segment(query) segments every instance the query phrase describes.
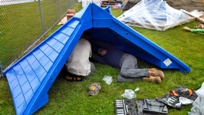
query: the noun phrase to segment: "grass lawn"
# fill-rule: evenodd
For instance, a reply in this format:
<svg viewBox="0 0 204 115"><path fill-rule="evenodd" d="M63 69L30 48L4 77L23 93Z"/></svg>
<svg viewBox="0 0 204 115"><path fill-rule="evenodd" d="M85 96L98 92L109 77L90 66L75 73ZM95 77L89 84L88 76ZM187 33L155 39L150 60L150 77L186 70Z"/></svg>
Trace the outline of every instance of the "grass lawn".
<svg viewBox="0 0 204 115"><path fill-rule="evenodd" d="M137 31L164 49L178 58L185 63L190 66L192 72L188 73L182 73L176 70L164 70L165 78L161 84L150 83L142 81L134 82L129 83L129 82L120 83L116 82L116 78L120 70L111 67L107 65L95 64L97 69L89 78L81 82L69 82L65 81L61 75L56 79L49 92L49 102L42 108L35 113L37 115L48 115L52 114L59 115L63 114L66 115L114 115L114 101L117 99L124 99L121 95L123 94L125 89L130 89L134 90L137 87L141 89L136 93L136 99L153 98L160 97L167 93L176 87L181 85L188 88L195 90L199 89L204 79L203 75L204 75L203 69L204 57L203 53L204 45L204 34L199 34L195 33L187 32L181 29L185 26L193 27L200 23L196 21L194 21L187 24L175 27L167 30L163 32L141 28L132 27ZM14 108L11 96L9 90L7 82L5 78L1 78L0 83L0 114L11 115L15 114ZM90 84L95 82L99 82L102 88L99 94L95 96L88 96L88 88ZM169 115L186 115L190 110L192 106L190 105L180 110L169 108ZM102 80L105 75L112 76L114 81L109 85ZM139 61L139 68L147 67L151 67L151 65L143 61ZM112 10L112 14L117 17L122 13L120 10ZM77 11L81 9L81 6L78 2L74 7ZM58 28L57 26L48 34L50 34Z"/></svg>
<svg viewBox="0 0 204 115"><path fill-rule="evenodd" d="M46 31L52 26L64 15L66 11L68 6L71 7L72 3L72 0L58 0L58 3L55 1L44 0L40 2L41 4L41 15L39 9L38 2L32 2L17 4L1 6L0 7L1 12L0 13L0 41L1 39L0 46L0 61L1 61L4 68L5 68L12 62L17 58L18 58L23 55L25 50L35 41ZM58 6L60 6L59 10ZM42 17L42 21L41 23L41 19Z"/></svg>

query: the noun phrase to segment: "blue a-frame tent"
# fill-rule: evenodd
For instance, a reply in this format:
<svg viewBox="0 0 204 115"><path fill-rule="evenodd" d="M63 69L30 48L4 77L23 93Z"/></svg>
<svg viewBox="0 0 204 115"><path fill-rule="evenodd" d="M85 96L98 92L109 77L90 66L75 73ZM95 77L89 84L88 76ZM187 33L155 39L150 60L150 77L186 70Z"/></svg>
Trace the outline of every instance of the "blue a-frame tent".
<svg viewBox="0 0 204 115"><path fill-rule="evenodd" d="M110 10L105 10L99 7L93 3L90 3L87 7L83 9L79 12L66 23L41 43L23 57L3 71L4 76L7 78L15 109L17 115L25 115L32 114L45 105L48 101L48 92L62 68L84 31L88 30L91 35L93 39L97 39L112 43L116 47L124 51L132 54L160 68L167 69L176 69L182 72L190 72L190 68L185 64L174 56L169 53L157 45L123 23L119 21L108 12Z"/></svg>

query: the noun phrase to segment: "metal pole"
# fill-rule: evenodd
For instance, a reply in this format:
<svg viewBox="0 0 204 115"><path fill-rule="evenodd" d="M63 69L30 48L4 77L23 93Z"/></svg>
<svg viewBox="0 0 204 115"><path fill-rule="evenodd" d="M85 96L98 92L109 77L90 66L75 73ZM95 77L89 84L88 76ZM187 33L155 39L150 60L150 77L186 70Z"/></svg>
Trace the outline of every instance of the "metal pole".
<svg viewBox="0 0 204 115"><path fill-rule="evenodd" d="M58 12L58 19L62 18L60 16L60 5L58 0L55 0L57 4Z"/></svg>
<svg viewBox="0 0 204 115"><path fill-rule="evenodd" d="M43 18L42 13L41 5L40 0L38 0L38 4L40 16L40 18L42 29L42 33L46 32L45 31Z"/></svg>

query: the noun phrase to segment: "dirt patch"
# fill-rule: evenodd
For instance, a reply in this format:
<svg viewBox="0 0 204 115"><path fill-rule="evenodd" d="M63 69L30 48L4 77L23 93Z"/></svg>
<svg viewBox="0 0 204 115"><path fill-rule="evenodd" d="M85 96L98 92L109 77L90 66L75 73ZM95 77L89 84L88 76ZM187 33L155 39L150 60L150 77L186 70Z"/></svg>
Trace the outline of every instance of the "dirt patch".
<svg viewBox="0 0 204 115"><path fill-rule="evenodd" d="M203 4L202 0L166 0L167 4L174 8L179 10L182 9L189 11L196 10L200 11L204 11L204 2ZM125 5L124 9L122 10L125 11L129 9L142 0L123 0L123 5Z"/></svg>
<svg viewBox="0 0 204 115"><path fill-rule="evenodd" d="M189 11L196 10L200 11L204 11L204 2L203 4L202 0L166 0L168 5L172 6L174 8L179 9L183 9Z"/></svg>

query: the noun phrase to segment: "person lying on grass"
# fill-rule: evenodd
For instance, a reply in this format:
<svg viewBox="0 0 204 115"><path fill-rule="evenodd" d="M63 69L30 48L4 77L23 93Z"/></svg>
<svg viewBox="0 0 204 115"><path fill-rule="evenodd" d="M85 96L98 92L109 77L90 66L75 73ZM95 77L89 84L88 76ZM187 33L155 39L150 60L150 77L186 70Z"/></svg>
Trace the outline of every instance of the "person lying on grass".
<svg viewBox="0 0 204 115"><path fill-rule="evenodd" d="M65 67L68 73L67 74L65 77L66 80L71 81L81 81L85 78L86 78L95 70L95 66L94 65L89 59L91 57L92 53L91 45L89 41L87 39L89 38L89 34L86 32L85 31L81 38L78 42L71 54L66 62Z"/></svg>
<svg viewBox="0 0 204 115"><path fill-rule="evenodd" d="M164 74L162 71L155 68L146 68L140 69L138 68L137 59L136 57L130 54L123 52L120 50L119 50L112 45L108 43L100 41L92 40L90 42L92 46L93 55L92 55L91 59L94 59L92 60L102 64L106 64L116 68L120 68L120 72L117 78L117 81L120 82L129 82L138 80L140 79L149 82L161 83L161 80L164 79Z"/></svg>

